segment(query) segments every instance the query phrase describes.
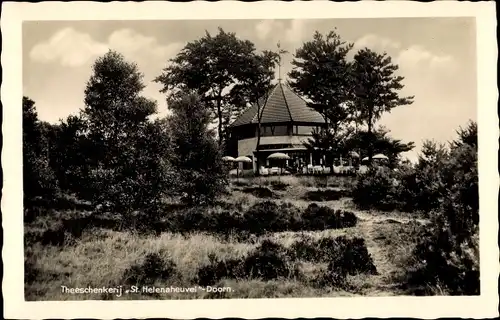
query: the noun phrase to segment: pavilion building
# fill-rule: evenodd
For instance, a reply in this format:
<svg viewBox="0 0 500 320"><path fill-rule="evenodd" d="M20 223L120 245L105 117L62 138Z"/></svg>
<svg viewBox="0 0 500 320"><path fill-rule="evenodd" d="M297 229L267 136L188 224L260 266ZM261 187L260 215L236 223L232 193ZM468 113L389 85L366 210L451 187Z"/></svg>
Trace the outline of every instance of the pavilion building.
<svg viewBox="0 0 500 320"><path fill-rule="evenodd" d="M229 131L232 143L231 156L247 156L253 160L253 164L249 164L248 169L258 170L261 166L268 167L279 166L266 158L271 154L278 152L287 154L291 158L286 165L290 166L299 167L311 164L316 165L322 164L322 160L319 154L315 154L314 150L308 149L305 144L312 136L313 130L318 130L325 127L325 119L320 113L309 107L306 101L298 95L287 85L279 81L272 90L268 98L261 108L261 132L258 159L256 155L258 122L257 111L257 105L252 105L241 114L230 126Z"/></svg>

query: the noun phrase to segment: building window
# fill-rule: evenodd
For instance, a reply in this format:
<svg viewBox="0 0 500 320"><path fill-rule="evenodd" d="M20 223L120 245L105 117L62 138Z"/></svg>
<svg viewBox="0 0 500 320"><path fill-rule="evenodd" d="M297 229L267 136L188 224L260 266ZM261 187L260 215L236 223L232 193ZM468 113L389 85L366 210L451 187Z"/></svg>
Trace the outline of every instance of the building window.
<svg viewBox="0 0 500 320"><path fill-rule="evenodd" d="M297 134L300 135L311 135L313 131L314 130L318 128L317 126L297 126Z"/></svg>
<svg viewBox="0 0 500 320"><path fill-rule="evenodd" d="M289 135L289 127L287 126L276 126L273 125L269 126L261 126L261 136L280 136Z"/></svg>

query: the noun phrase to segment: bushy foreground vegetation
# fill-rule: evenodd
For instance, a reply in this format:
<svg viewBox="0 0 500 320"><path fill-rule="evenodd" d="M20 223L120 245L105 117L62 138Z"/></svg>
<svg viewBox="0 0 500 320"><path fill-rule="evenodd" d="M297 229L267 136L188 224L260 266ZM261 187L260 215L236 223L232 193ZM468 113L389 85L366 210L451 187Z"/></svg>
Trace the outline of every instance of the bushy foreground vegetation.
<svg viewBox="0 0 500 320"><path fill-rule="evenodd" d="M108 228L116 230L132 230L148 233L158 234L162 232L186 233L201 232L206 232L228 237L233 234L238 234L241 239L248 235L261 235L267 233L289 231L313 231L354 227L358 221L355 214L349 211L332 209L312 203L304 211L290 203L277 204L271 201L256 202L243 213L231 205L226 209L220 206L216 207L167 207L166 219L162 221L150 221L148 216L142 216L130 217L125 221L119 217L110 217L106 218L89 215L74 217L70 214L66 217L60 217L59 222L42 231L33 231L26 233L25 241L31 244L37 242L47 245L64 245L81 237L83 231L94 228ZM32 212L29 208L26 212Z"/></svg>
<svg viewBox="0 0 500 320"><path fill-rule="evenodd" d="M426 142L418 162L415 166L402 166L396 171L385 168L378 168L360 177L353 191L353 200L363 208L375 208L387 211L395 209L424 212L429 215L432 222L426 234L422 235L414 253L418 265L415 271L409 274L409 284L423 287L438 286L454 294L479 294L479 257L478 234L479 210L477 154L477 125L471 122L466 128L458 131L459 137L447 147L430 142Z"/></svg>

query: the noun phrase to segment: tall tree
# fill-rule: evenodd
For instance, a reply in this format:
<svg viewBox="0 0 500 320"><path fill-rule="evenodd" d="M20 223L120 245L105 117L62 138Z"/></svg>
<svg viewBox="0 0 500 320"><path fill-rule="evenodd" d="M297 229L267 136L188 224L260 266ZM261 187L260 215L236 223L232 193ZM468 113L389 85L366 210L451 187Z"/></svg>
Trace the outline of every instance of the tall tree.
<svg viewBox="0 0 500 320"><path fill-rule="evenodd" d="M23 185L24 199L29 201L35 197L40 197L53 195L58 189L57 181L49 162L49 139L47 130L45 130L46 125L38 119L38 115L36 111L35 102L27 97L23 97L23 101L22 106L23 110ZM28 205L27 201L24 205Z"/></svg>
<svg viewBox="0 0 500 320"><path fill-rule="evenodd" d="M248 83L247 79L252 72L258 73L263 71L266 75L268 71L261 67L253 69L248 68L259 60L256 56L254 44L247 40L240 40L235 33L227 33L220 27L218 34L214 36L207 32L205 36L186 45L169 64L155 81L163 85L162 92L167 93L168 97L174 97L180 92L191 90L196 92L200 97L201 101L210 112L212 121L217 123L219 144L223 142L227 127L234 114L241 111L245 104L234 104L234 96L239 93L232 90L236 84L244 82ZM262 78L267 77L263 74Z"/></svg>
<svg viewBox="0 0 500 320"><path fill-rule="evenodd" d="M92 149L84 150L83 122L79 116L70 115L64 120L60 120L59 124L53 126L53 130L52 141L50 145L51 149L51 165L55 173L61 189L66 192L73 193L77 192L85 182L85 176L89 175L86 170L86 166L88 155L92 154Z"/></svg>
<svg viewBox="0 0 500 320"><path fill-rule="evenodd" d="M305 42L301 48L297 49L292 64L295 68L289 73L290 83L292 88L310 101L309 106L323 115L326 124L325 133L314 135L323 141L317 141L314 145L323 145L325 152L338 149L338 143L343 136L350 119L350 108L349 102L351 101L350 64L347 60L347 56L353 45L342 40L335 30L324 35L316 31L311 41ZM325 143L334 143L326 147Z"/></svg>
<svg viewBox="0 0 500 320"><path fill-rule="evenodd" d="M256 144L255 155L258 159L260 149L261 131L262 110L271 92L275 85L272 82L275 76L274 68L276 64L280 65L281 61L281 57L286 51L281 49L279 42L277 52L269 51L264 51L260 54L255 54L250 57L249 62L241 71L241 81L233 89L233 96L242 103L247 103L257 107L257 140ZM257 174L260 172L257 169Z"/></svg>
<svg viewBox="0 0 500 320"><path fill-rule="evenodd" d="M310 106L315 109L323 115L328 126L336 132L347 119L349 114L347 106L349 101L351 100L350 65L347 59L347 55L354 45L342 41L340 37L334 30L324 36L318 32L315 33L312 41L305 42L301 48L297 49L292 64L294 68L289 74L291 87L303 96L311 101Z"/></svg>
<svg viewBox="0 0 500 320"><path fill-rule="evenodd" d="M390 131L383 127L379 127L369 134L366 130L359 130L352 134L349 138L344 141L345 150L359 150L363 155L368 153L367 147L370 142L373 147L373 153L381 153L385 155L389 158L389 164L394 167L400 159L400 154L406 152L411 151L415 147L414 142L404 142L399 139L395 139L389 135Z"/></svg>
<svg viewBox="0 0 500 320"><path fill-rule="evenodd" d="M212 130L209 129L210 115L204 107L196 93L187 93L169 101L169 105L173 112L172 116L168 119L172 145L171 162L177 174L177 181L176 190L183 196L183 200L189 204L200 204L213 202L226 185L225 181L226 177L221 155Z"/></svg>
<svg viewBox="0 0 500 320"><path fill-rule="evenodd" d="M140 95L144 87L142 76L136 64L126 61L122 55L114 51L110 51L103 56L97 59L93 66L93 73L87 83L85 91L85 106L81 113L85 127L86 143L93 148L89 159L90 175L89 192L85 195L90 197L96 204L100 204L109 209L126 215L136 210L153 208L158 202L165 190L154 177L163 176L162 170L166 169L164 165L164 154L154 154L148 151L152 147L149 143L157 143L155 136L150 137L149 132L156 132L148 118L156 112L156 103ZM160 148L158 152L168 152L164 148Z"/></svg>
<svg viewBox="0 0 500 320"><path fill-rule="evenodd" d="M389 112L396 107L405 105L409 105L413 103L413 96L400 97L399 92L404 86L402 82L404 78L395 74L399 67L392 63L392 58L385 53L380 54L366 48L360 50L355 54L352 72L354 82L355 106L359 118L367 127L368 136L370 137L376 121L381 117L384 112ZM369 138L368 145L368 155L370 164L373 156L373 141Z"/></svg>

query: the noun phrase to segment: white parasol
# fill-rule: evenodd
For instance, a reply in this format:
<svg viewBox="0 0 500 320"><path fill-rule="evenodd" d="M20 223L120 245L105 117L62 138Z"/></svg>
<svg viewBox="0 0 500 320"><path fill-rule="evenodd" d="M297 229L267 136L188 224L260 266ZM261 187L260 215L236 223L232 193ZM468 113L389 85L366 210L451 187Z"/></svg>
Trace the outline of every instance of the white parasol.
<svg viewBox="0 0 500 320"><path fill-rule="evenodd" d="M234 162L251 163L252 161L253 160L248 157L244 156L240 156L235 159L234 158ZM239 179L239 165L237 168L237 179Z"/></svg>

